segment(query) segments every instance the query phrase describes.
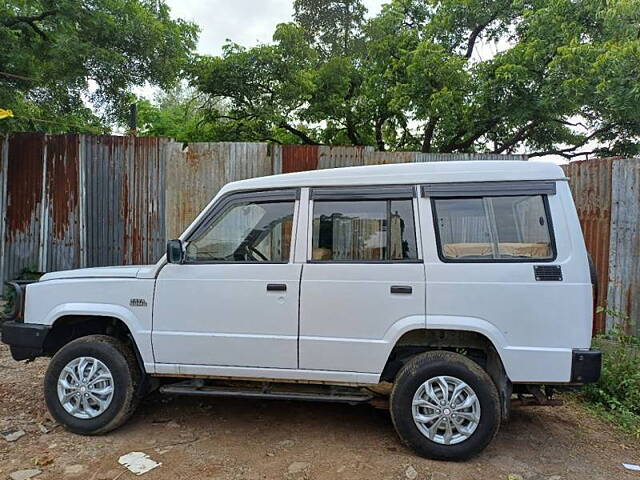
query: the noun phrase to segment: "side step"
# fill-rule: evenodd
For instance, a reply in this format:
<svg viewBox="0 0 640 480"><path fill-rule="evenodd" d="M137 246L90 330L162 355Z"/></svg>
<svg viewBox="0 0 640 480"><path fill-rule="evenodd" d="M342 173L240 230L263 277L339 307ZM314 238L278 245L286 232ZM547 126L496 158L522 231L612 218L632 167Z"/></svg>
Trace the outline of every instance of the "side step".
<svg viewBox="0 0 640 480"><path fill-rule="evenodd" d="M159 392L164 394L181 395L247 398L254 398L309 401L321 402L364 403L373 399L375 395L359 388L322 385L296 384L283 384L267 382L261 383L257 382L227 383L206 383L200 380L191 380L160 386Z"/></svg>

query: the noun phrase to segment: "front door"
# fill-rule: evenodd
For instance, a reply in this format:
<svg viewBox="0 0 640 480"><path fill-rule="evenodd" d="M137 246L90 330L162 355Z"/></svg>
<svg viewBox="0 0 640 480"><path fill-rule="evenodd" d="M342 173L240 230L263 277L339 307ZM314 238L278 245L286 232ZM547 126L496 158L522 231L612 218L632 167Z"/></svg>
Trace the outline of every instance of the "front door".
<svg viewBox="0 0 640 480"><path fill-rule="evenodd" d="M207 366L297 368L298 307L301 266L291 263L291 250L293 223L296 202L294 190L236 194L221 199L186 241L185 258L183 264L166 264L158 276L155 295L152 339L156 363Z"/></svg>

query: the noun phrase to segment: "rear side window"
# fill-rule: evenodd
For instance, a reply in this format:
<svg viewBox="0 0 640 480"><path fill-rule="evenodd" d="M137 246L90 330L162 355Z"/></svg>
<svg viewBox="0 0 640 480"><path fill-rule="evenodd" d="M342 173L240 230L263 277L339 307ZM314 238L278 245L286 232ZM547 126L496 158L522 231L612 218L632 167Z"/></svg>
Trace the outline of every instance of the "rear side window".
<svg viewBox="0 0 640 480"><path fill-rule="evenodd" d="M312 261L354 261L358 262L393 261L406 261L417 260L416 235L414 222L413 203L411 199L400 199L396 200L316 200L313 205L313 228Z"/></svg>
<svg viewBox="0 0 640 480"><path fill-rule="evenodd" d="M432 202L440 257L445 261L483 261L487 262L504 261L552 261L555 257L555 248L546 197L545 195L524 195L522 196L499 196L452 198L433 198Z"/></svg>

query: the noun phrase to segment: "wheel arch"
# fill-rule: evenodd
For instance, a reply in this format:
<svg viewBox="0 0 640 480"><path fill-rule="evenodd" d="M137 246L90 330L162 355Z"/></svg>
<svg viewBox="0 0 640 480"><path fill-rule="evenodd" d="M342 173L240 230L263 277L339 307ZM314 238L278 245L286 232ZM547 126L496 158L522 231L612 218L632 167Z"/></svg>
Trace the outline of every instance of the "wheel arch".
<svg viewBox="0 0 640 480"><path fill-rule="evenodd" d="M59 328L72 318L77 319L81 318L85 320L92 319L91 324L99 321L104 325L115 324L120 325L122 331L126 331L134 348L136 355L147 373L155 373L155 366L151 341L151 318L139 318L130 309L121 305L102 303L65 303L58 305L46 314L43 324L50 325L52 330ZM105 333L103 330L92 333Z"/></svg>
<svg viewBox="0 0 640 480"><path fill-rule="evenodd" d="M126 321L119 317L106 313L94 313L88 314L68 313L56 316L44 341L43 348L45 354L52 356L62 347L75 339L91 335L101 334L116 338L130 347L134 353L141 372L146 372L144 361L133 333Z"/></svg>
<svg viewBox="0 0 640 480"><path fill-rule="evenodd" d="M399 371L409 359L418 354L426 351L439 350L446 350L461 353L476 362L487 372L494 382L500 394L502 414L503 420L508 420L512 387L501 354L501 344L497 345L487 333L476 329L453 328L449 327L442 328L417 328L406 331L395 342L389 354L380 378L380 381L393 382Z"/></svg>

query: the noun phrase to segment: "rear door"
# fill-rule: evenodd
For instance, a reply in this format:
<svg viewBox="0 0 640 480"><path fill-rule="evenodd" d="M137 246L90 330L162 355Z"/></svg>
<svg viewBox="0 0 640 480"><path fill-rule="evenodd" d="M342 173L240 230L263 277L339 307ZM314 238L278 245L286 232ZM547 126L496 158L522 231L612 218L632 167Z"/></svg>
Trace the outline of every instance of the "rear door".
<svg viewBox="0 0 640 480"><path fill-rule="evenodd" d="M347 188L317 188L311 190L307 263L304 265L301 286L300 327L300 368L305 369L378 373L383 369L389 347L384 339L405 321L424 321L425 309L425 288L424 267L417 238L415 188L410 186L393 187Z"/></svg>

